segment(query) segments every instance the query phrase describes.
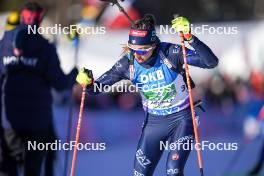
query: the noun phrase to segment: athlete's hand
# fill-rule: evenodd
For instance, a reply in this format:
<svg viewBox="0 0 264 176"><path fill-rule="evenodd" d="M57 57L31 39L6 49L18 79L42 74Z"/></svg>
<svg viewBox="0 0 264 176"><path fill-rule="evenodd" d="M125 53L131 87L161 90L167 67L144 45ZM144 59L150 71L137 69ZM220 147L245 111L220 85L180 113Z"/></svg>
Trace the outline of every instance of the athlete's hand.
<svg viewBox="0 0 264 176"><path fill-rule="evenodd" d="M84 68L82 68L79 72L76 78L76 80L80 85L84 86L88 86L92 84L93 84L93 79L94 81L92 71Z"/></svg>
<svg viewBox="0 0 264 176"><path fill-rule="evenodd" d="M188 19L184 17L178 17L174 19L170 22L172 22L172 26L178 33L183 32L184 36L184 38L188 41L190 41L192 38L191 30L190 25L190 23Z"/></svg>

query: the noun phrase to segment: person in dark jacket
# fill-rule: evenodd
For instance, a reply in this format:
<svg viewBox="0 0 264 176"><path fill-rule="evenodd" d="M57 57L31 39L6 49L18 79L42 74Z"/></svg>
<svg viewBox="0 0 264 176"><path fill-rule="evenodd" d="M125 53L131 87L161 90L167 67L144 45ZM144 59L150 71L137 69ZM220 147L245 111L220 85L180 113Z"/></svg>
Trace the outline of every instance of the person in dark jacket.
<svg viewBox="0 0 264 176"><path fill-rule="evenodd" d="M7 31L11 31L15 29L19 24L20 23L20 19L19 12L15 11L14 11L10 13L7 18L6 23L5 30ZM0 145L4 143L2 142L4 138L3 137L2 119L1 117L2 111L1 112L2 107L1 102L0 100ZM3 158L2 159L3 155L2 153L4 152L0 146L0 162ZM2 75L0 75L0 87L2 87L2 83L3 79ZM0 98L2 92L0 90ZM0 43L1 45L1 40Z"/></svg>
<svg viewBox="0 0 264 176"><path fill-rule="evenodd" d="M50 143L54 141L54 131L52 123L52 100L51 89L54 88L59 91L70 88L74 85L78 70L75 68L66 76L61 69L59 59L55 47L51 44L39 34L28 33L28 26L34 26L39 27L44 15L44 10L38 3L27 3L20 13L20 18L21 24L13 30L5 32L3 38L0 43L0 73L3 80L1 86L1 99L2 111L1 115L3 130L3 140L1 140L2 156L0 162L0 176L13 176L19 173L28 176L38 176L41 172L41 166L47 153L47 149L41 150L35 149L28 144Z"/></svg>

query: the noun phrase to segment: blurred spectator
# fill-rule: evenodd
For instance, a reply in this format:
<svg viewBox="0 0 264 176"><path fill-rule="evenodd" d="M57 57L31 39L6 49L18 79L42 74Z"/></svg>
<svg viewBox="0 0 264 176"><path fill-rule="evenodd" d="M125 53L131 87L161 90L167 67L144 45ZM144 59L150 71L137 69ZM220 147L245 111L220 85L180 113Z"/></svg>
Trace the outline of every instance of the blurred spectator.
<svg viewBox="0 0 264 176"><path fill-rule="evenodd" d="M34 25L39 27L44 15L44 9L36 3L27 3L21 12L21 24L13 30L5 32L4 36L0 43L0 75L3 80L1 96L3 129L1 143L2 155L0 159L0 175L16 175L20 172L21 175L34 176L40 175L41 168L46 155L46 163L45 170L47 171L46 175L52 176L52 164L54 153L47 152L49 149L44 150L29 148L29 142L38 144L41 143L46 144L54 141L56 138L52 121L52 99L50 91L52 87L58 90L69 88L74 84L77 69L73 69L69 75L65 75L61 70L58 56L54 47L45 39L39 34L27 34L27 25Z"/></svg>
<svg viewBox="0 0 264 176"><path fill-rule="evenodd" d="M261 99L263 99L264 97L264 76L263 76L264 74L259 71L252 71L250 78L250 82L252 89L253 92L256 97L256 98Z"/></svg>
<svg viewBox="0 0 264 176"><path fill-rule="evenodd" d="M19 25L20 21L20 17L18 12L14 11L10 13L7 18L6 25L6 30L9 31L14 29Z"/></svg>

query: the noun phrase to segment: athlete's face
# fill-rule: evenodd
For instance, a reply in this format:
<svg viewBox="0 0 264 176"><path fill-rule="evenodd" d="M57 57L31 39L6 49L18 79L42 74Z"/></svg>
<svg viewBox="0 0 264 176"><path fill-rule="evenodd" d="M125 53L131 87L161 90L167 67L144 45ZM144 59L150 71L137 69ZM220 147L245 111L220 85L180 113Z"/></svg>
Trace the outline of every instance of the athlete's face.
<svg viewBox="0 0 264 176"><path fill-rule="evenodd" d="M134 45L128 44L128 47L132 50L134 51L134 55L136 60L140 63L142 63L149 59L152 55L155 48L155 46L153 45Z"/></svg>

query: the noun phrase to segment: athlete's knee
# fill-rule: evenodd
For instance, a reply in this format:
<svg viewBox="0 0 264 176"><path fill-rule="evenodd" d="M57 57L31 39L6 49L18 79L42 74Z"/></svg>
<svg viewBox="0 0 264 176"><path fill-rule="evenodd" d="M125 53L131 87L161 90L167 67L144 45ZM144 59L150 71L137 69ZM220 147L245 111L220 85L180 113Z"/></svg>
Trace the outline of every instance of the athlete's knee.
<svg viewBox="0 0 264 176"><path fill-rule="evenodd" d="M150 167L151 163L152 163L148 157L142 149L138 149L136 153L135 160L135 165L139 166L141 169L146 169Z"/></svg>
<svg viewBox="0 0 264 176"><path fill-rule="evenodd" d="M152 168L152 163L148 157L143 150L139 149L138 149L136 153L134 164L134 176L147 176L152 175L153 167Z"/></svg>

